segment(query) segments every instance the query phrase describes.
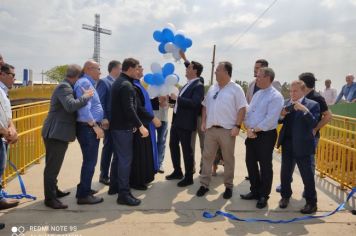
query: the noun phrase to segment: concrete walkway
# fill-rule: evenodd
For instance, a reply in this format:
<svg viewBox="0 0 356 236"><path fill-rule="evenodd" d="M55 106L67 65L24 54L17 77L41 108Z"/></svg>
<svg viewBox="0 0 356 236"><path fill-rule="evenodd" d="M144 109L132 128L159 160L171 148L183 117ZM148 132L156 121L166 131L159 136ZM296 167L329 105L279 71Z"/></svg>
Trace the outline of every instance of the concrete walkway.
<svg viewBox="0 0 356 236"><path fill-rule="evenodd" d="M303 191L300 176L295 172L293 186L294 194L289 207L283 210L278 208L279 194L274 191L279 182L280 159L277 153L274 162L274 175L273 188L268 207L261 210L255 207L256 201L246 201L240 199L239 194L249 192L249 182L244 180L246 173L244 158L245 154L244 139L238 136L236 144L236 165L234 194L231 200L223 200L222 195L224 190L223 181L223 168L219 165L218 176L214 177L210 191L206 197L199 198L194 195L200 186L197 173L195 177L195 184L186 188L180 188L176 186L177 181L165 181L164 176L172 171L169 149L166 150L165 174L157 174L155 180L147 191L133 191L133 194L142 200L142 205L135 207L123 206L116 204L116 196L111 196L107 194L108 187L98 183L99 167L98 164L93 181L93 189L99 190L98 195L104 198L104 203L97 205L89 206L77 205L75 198L75 189L79 179L82 158L80 148L77 142L70 144L59 178L59 187L72 193L62 201L70 206L67 210L53 210L44 206L43 201L43 178L44 160L30 168L23 177L29 193L38 197L37 201L22 200L20 205L15 209L0 211L0 222L6 222L6 228L0 231L0 235L59 235L63 234L87 236L92 235L186 235L249 235L253 234L268 235L305 235L309 234L324 235L355 235L356 229L356 217L348 211L343 211L327 218L287 224L248 223L231 221L220 217L208 220L202 217L202 212L206 210L213 212L220 209L231 212L241 217L252 217L276 219L286 219L303 216L298 211L304 205L304 201L301 197ZM318 205L318 215L335 209L337 205L345 199L347 193L339 190L338 185L327 179L321 179L317 177ZM6 188L9 193L20 193L17 180L13 180ZM349 203L355 207L355 198ZM12 234L11 230L17 230L16 234ZM200 161L200 155L197 155L196 160Z"/></svg>

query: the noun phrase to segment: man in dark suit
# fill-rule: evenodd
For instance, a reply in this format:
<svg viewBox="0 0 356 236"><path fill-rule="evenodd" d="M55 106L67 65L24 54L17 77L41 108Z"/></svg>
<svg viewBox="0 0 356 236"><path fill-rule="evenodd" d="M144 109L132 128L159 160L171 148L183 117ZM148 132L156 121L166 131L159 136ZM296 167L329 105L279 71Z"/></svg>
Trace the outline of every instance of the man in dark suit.
<svg viewBox="0 0 356 236"><path fill-rule="evenodd" d="M291 98L285 102L285 107L281 113L281 121L283 124L278 141L278 147L282 146L281 186L281 194L282 198L279 203L279 208L287 208L292 192L291 185L293 172L296 164L297 165L304 184L304 193L303 195L306 200L306 204L302 210L301 208L301 213L306 214L310 214L316 212L317 208L317 198L313 169L311 162L311 157L315 152L315 144L313 130L316 126L318 122L320 114L320 107L318 103L304 97L305 91L305 85L302 80L291 82L290 95Z"/></svg>
<svg viewBox="0 0 356 236"><path fill-rule="evenodd" d="M61 168L68 145L68 143L74 141L76 136L76 115L75 111L86 105L87 101L93 96L94 92L93 90L85 90L82 97L75 99L73 93L73 89L72 87L79 78L81 71L81 67L77 65L69 65L66 74L66 79L64 80L57 86L52 95L50 109L47 117L43 124L42 135L46 150L46 162L44 172L44 183L45 205L54 209L64 209L69 206L63 204L57 198L63 197L69 194L69 192L63 192L58 189L57 182L57 177Z"/></svg>
<svg viewBox="0 0 356 236"><path fill-rule="evenodd" d="M121 62L114 60L109 62L108 66L108 70L109 74L108 76L99 80L96 87L104 113L103 119L101 123L104 130L104 138L102 152L101 157L99 182L106 185L109 185L109 170L113 152L111 135L109 129L111 117L111 88L113 83L119 75L121 71Z"/></svg>
<svg viewBox="0 0 356 236"><path fill-rule="evenodd" d="M201 109L201 103L204 97L204 87L200 80L200 77L203 67L199 62L192 61L186 69L186 77L188 81L186 85L181 90L178 96L174 94L171 94L171 99L176 100L170 134L170 143L169 143L174 170L170 175L166 176L166 180L181 179L183 175L180 164L180 150L179 143L181 143L185 167L185 178L176 184L180 187L184 187L193 184L194 154L191 144L192 132L196 130L197 126L197 118L199 113L199 109Z"/></svg>

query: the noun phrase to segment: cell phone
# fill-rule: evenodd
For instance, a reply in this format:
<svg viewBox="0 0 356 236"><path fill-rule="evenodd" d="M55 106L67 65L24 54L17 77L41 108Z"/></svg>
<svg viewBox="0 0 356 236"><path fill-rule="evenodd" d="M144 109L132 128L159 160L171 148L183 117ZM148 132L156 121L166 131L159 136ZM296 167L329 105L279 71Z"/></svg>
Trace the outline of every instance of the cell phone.
<svg viewBox="0 0 356 236"><path fill-rule="evenodd" d="M289 105L284 108L286 112L290 113L291 112L295 111L294 106L294 104L290 104L292 105Z"/></svg>

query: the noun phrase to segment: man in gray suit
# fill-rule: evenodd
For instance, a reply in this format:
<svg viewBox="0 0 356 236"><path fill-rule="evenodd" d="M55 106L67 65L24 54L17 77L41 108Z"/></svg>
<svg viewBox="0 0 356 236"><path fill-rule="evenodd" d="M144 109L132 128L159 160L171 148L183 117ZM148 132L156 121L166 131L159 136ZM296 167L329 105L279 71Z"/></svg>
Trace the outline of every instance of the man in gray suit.
<svg viewBox="0 0 356 236"><path fill-rule="evenodd" d="M42 134L46 150L46 163L44 171L44 183L45 205L54 209L64 209L69 207L57 199L66 196L71 192L63 192L58 189L57 182L57 177L61 168L68 145L68 143L74 141L76 136L76 111L85 105L94 94L94 90L84 90L82 97L75 99L72 87L78 79L81 73L81 66L72 64L74 65L68 65L65 79L56 87L52 95L49 113L43 125Z"/></svg>

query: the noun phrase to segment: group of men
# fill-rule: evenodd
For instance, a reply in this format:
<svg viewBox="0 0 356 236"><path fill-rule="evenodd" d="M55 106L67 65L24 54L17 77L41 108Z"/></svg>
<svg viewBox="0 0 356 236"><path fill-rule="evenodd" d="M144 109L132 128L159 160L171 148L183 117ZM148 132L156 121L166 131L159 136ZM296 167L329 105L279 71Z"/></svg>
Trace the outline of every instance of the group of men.
<svg viewBox="0 0 356 236"><path fill-rule="evenodd" d="M325 80L325 88L323 92L321 93L323 97L324 97L327 104L328 105L333 105L340 102L343 97L346 103L356 102L356 82L354 82L354 75L350 74L349 74L345 77L346 83L342 88L339 94L340 95L337 95L337 91L336 89L331 87L331 80L329 79Z"/></svg>

